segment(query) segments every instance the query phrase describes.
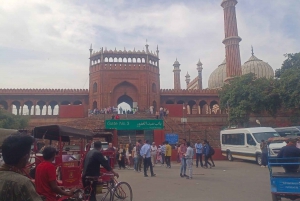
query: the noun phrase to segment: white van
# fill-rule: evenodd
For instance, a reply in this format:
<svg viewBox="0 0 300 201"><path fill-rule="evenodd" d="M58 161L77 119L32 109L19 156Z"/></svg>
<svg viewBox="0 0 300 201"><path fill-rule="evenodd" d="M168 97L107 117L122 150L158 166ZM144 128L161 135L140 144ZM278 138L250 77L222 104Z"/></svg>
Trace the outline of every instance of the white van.
<svg viewBox="0 0 300 201"><path fill-rule="evenodd" d="M281 137L273 128L269 127L255 127L253 128L246 128L236 129L222 130L220 133L220 139L222 155L226 156L228 160L232 161L235 158L256 161L261 166L261 153L260 144L262 139L266 141L270 138L275 137ZM275 156L277 153L273 152L281 149L281 147L285 146L285 143L282 142L278 143L273 143L269 145L270 151L271 156Z"/></svg>

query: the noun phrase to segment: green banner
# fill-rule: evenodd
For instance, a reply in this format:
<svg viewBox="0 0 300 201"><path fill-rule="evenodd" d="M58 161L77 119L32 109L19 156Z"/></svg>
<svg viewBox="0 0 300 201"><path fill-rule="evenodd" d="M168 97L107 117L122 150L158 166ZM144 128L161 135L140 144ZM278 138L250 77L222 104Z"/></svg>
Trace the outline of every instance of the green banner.
<svg viewBox="0 0 300 201"><path fill-rule="evenodd" d="M108 129L127 130L154 130L163 129L164 125L164 124L163 120L151 119L149 120L106 120L105 123L105 128Z"/></svg>

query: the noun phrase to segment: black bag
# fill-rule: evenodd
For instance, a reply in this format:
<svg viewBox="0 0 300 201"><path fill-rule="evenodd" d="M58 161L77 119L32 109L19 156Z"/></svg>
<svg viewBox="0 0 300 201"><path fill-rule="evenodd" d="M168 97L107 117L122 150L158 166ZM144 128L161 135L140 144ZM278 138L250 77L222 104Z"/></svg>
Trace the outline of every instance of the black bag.
<svg viewBox="0 0 300 201"><path fill-rule="evenodd" d="M210 150L209 153L211 156L215 154L215 150L210 146Z"/></svg>

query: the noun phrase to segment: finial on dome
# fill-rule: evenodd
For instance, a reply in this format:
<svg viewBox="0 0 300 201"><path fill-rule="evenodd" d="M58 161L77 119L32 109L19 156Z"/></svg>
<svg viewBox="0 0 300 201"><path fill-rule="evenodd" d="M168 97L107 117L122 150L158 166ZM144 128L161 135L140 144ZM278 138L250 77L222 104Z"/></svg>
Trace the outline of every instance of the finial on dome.
<svg viewBox="0 0 300 201"><path fill-rule="evenodd" d="M203 65L200 60L200 58L197 64L197 66L202 66Z"/></svg>
<svg viewBox="0 0 300 201"><path fill-rule="evenodd" d="M187 70L187 73L185 77L190 77L190 76Z"/></svg>
<svg viewBox="0 0 300 201"><path fill-rule="evenodd" d="M251 46L252 56L254 56L253 46Z"/></svg>
<svg viewBox="0 0 300 201"><path fill-rule="evenodd" d="M176 58L176 62L175 60L174 65L180 65L180 64L177 59L177 56Z"/></svg>

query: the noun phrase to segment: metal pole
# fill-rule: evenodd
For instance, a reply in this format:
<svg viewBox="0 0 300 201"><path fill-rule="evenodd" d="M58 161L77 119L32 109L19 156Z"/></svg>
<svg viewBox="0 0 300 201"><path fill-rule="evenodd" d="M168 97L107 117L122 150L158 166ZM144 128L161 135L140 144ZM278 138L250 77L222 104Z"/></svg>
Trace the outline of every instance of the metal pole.
<svg viewBox="0 0 300 201"><path fill-rule="evenodd" d="M185 106L183 102L183 116L182 114L183 118L183 134L185 137L186 140L185 126L185 118L184 120L185 116L184 114Z"/></svg>

